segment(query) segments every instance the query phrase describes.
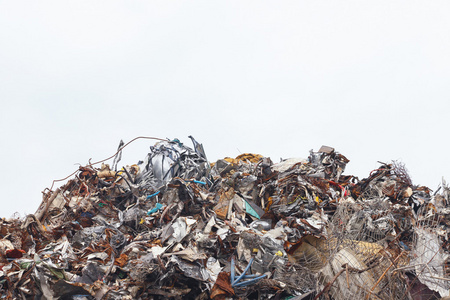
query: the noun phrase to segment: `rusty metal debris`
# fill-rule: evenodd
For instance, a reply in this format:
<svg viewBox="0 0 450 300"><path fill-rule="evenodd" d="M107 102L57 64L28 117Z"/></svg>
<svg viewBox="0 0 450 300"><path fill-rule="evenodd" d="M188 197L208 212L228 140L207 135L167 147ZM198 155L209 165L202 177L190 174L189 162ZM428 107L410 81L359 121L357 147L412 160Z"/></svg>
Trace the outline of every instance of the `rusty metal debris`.
<svg viewBox="0 0 450 300"><path fill-rule="evenodd" d="M202 145L192 137L193 149L176 140L161 140L151 148L144 162L118 168L124 144L120 144L111 166L90 164L79 168L75 175L59 188L45 190L41 204L36 212L25 217L0 220L0 299L438 299L450 296L449 242L450 220L450 189L444 180L435 193L426 187L414 185L404 165L398 162L384 163L362 180L344 173L348 159L331 147L323 146L317 151L311 151L307 159L288 159L275 164L269 158L249 153L209 163Z"/></svg>

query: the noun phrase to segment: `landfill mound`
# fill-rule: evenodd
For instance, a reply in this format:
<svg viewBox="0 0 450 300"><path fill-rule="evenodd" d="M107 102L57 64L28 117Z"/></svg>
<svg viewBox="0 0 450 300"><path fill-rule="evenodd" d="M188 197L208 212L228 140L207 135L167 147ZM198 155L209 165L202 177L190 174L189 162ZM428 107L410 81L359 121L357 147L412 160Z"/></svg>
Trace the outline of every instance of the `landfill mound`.
<svg viewBox="0 0 450 300"><path fill-rule="evenodd" d="M331 147L323 146L317 151L311 150L308 159L288 159L275 164L267 157L247 153L209 163L202 145L192 137L192 149L177 140L161 140L154 145L143 162L117 169L124 146L122 142L111 165L89 164L78 169L75 175L58 189L45 189L43 200L36 213L22 218L1 219L0 228L0 299L304 299L438 299L449 296L450 282L448 231L450 227L449 188L444 181L434 193L427 187L413 185L406 169L400 162L382 163L364 179L342 174L349 160Z"/></svg>

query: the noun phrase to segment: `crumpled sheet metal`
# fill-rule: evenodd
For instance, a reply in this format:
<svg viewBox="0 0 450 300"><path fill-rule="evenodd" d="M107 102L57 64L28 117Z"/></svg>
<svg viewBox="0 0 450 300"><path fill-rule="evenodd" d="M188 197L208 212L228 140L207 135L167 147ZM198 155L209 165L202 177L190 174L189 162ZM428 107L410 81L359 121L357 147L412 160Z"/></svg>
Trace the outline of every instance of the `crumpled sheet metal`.
<svg viewBox="0 0 450 300"><path fill-rule="evenodd" d="M153 146L144 163L118 168L123 142L111 166L104 164L97 169L92 165L80 167L76 176L54 191L46 190L38 210L22 219L0 219L0 299L282 299L418 299L448 296L450 278L448 237L450 233L450 190L445 181L435 193L426 187L413 185L404 166L396 162L389 164L384 163L362 180L343 173L349 160L332 147L322 146L317 152L311 151L308 159L288 159L274 165L268 157L246 153L234 158L226 158L209 165L203 146L191 137L193 148L187 147L178 140L160 142Z"/></svg>
<svg viewBox="0 0 450 300"><path fill-rule="evenodd" d="M160 187L175 177L179 177L185 179L189 179L193 178L199 180L203 177L208 175L209 167L202 145L197 142L192 136L191 138L194 145L194 150L182 144L179 140L165 141L160 142L150 148L150 152L147 156L143 164L141 172L138 176L137 182L145 186L153 184L156 187Z"/></svg>

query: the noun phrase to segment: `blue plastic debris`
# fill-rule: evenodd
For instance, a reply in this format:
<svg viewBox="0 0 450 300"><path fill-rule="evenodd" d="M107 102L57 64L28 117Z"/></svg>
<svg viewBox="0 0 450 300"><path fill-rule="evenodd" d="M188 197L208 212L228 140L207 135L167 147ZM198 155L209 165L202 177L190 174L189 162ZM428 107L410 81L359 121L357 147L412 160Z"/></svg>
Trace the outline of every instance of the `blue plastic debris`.
<svg viewBox="0 0 450 300"><path fill-rule="evenodd" d="M259 275L254 274L246 275L247 272L250 268L254 260L254 257L252 257L247 266L244 270L240 276L235 279L235 264L234 257L232 257L231 264L231 283L232 287L241 287L250 285L254 283L267 276L266 274L258 276ZM249 279L250 280L243 281L241 281L245 279Z"/></svg>
<svg viewBox="0 0 450 300"><path fill-rule="evenodd" d="M234 287L241 287L250 285L255 283L261 279L266 277L268 275L264 274L262 275L257 277L246 281L238 282L234 284ZM247 278L247 276L243 277L246 278Z"/></svg>
<svg viewBox="0 0 450 300"><path fill-rule="evenodd" d="M163 208L163 205L160 203L156 203L156 204L155 208L154 208L149 211L148 211L147 215L151 215L151 214L155 213Z"/></svg>
<svg viewBox="0 0 450 300"><path fill-rule="evenodd" d="M233 283L235 279L235 267L234 254L231 259L231 283Z"/></svg>
<svg viewBox="0 0 450 300"><path fill-rule="evenodd" d="M191 182L203 185L206 185L208 183L196 180L189 180L186 182Z"/></svg>
<svg viewBox="0 0 450 300"><path fill-rule="evenodd" d="M148 196L147 197L146 199L149 199L159 194L161 192L159 191L155 193Z"/></svg>
<svg viewBox="0 0 450 300"><path fill-rule="evenodd" d="M245 202L246 213L250 214L250 215L255 217L259 219L260 219L260 216L254 209L247 201L243 201Z"/></svg>
<svg viewBox="0 0 450 300"><path fill-rule="evenodd" d="M410 249L404 242L400 241L399 242L399 246L403 249L407 251L410 251Z"/></svg>

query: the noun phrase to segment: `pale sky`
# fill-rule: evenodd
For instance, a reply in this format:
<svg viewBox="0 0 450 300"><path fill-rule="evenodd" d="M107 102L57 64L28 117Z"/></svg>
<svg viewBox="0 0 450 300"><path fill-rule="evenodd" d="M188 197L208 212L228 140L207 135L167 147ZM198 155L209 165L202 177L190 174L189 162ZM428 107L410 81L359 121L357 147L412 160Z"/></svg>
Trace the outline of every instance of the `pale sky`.
<svg viewBox="0 0 450 300"><path fill-rule="evenodd" d="M15 211L23 215L35 212L42 199L41 191L51 186L52 180L64 177L89 161L103 159L114 153L120 140L128 141L137 136L178 138L190 147L189 134L203 144L209 161L246 152L259 153L277 162L282 158L307 157L310 149L318 150L322 144L331 146L351 160L345 173L364 178L383 161L400 160L406 164L414 184L423 184L435 190L443 177L450 181L449 136L450 74L450 1L211 1L165 1L0 1L0 56L1 200L2 204L0 217L10 217ZM152 141L139 140L124 150L122 164L132 164L145 158Z"/></svg>

